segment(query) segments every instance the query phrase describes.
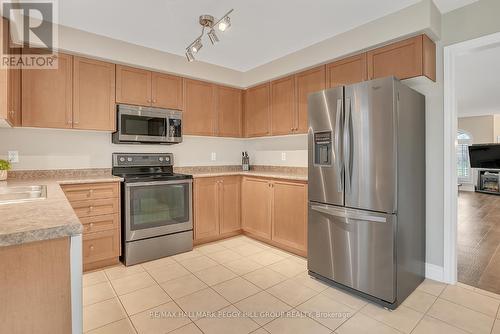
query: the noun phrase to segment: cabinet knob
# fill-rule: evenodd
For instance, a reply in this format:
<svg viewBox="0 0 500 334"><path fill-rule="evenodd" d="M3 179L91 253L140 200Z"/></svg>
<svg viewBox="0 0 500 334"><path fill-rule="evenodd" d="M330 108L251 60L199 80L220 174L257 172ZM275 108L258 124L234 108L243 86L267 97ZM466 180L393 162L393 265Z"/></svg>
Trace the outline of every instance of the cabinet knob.
<svg viewBox="0 0 500 334"><path fill-rule="evenodd" d="M95 224L91 223L89 225L89 229L92 229L94 225Z"/></svg>
<svg viewBox="0 0 500 334"><path fill-rule="evenodd" d="M93 206L90 206L89 209L89 211L93 211L94 207L93 209Z"/></svg>
<svg viewBox="0 0 500 334"><path fill-rule="evenodd" d="M90 251L93 251L94 250L94 246L92 245L89 247Z"/></svg>
<svg viewBox="0 0 500 334"><path fill-rule="evenodd" d="M155 99L154 98L152 102L155 103L158 101Z"/></svg>

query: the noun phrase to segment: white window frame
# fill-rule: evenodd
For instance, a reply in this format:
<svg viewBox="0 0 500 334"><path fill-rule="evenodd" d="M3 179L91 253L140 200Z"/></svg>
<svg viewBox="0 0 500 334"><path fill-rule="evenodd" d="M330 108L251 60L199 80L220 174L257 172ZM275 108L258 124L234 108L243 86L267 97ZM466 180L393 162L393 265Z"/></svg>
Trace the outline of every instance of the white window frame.
<svg viewBox="0 0 500 334"><path fill-rule="evenodd" d="M463 130L458 129L457 131L456 146L461 145L465 145L469 146L473 144L473 139L472 135L468 132ZM468 184L472 184L473 182L473 172L470 163L468 153L466 156L468 166L467 171L468 169L467 177L460 177L458 174L459 169L458 166L459 160L458 162L459 157L457 154L457 179L458 183ZM461 139L457 138L461 135L465 135L469 138L463 139Z"/></svg>

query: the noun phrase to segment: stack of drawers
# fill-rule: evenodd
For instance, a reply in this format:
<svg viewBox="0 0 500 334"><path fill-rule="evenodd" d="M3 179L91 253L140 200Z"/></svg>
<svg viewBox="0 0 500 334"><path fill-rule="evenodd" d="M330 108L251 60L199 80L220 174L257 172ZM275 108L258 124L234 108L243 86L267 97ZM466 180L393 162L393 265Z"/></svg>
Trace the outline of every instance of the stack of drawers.
<svg viewBox="0 0 500 334"><path fill-rule="evenodd" d="M121 254L121 231L120 208L120 193L119 182L108 182L104 183L76 184L63 185L62 188L83 226L83 263L84 271L95 269L117 263Z"/></svg>

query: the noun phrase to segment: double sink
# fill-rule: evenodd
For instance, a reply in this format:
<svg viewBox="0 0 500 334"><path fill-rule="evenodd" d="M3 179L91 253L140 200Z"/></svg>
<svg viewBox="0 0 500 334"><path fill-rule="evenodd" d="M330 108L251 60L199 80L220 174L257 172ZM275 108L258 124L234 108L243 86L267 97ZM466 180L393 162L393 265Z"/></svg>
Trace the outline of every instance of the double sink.
<svg viewBox="0 0 500 334"><path fill-rule="evenodd" d="M6 204L19 203L45 199L47 196L47 189L46 185L30 185L28 186L0 187L0 204Z"/></svg>

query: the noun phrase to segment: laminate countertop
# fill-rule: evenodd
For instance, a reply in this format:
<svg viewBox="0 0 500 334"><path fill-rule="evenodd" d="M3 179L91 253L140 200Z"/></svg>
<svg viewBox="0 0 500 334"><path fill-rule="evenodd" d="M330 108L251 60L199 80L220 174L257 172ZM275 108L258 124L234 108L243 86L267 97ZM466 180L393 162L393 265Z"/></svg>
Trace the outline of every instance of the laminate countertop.
<svg viewBox="0 0 500 334"><path fill-rule="evenodd" d="M270 171L255 171L252 170L248 171L231 171L199 172L194 172L188 173L194 176L193 178L211 177L226 176L239 175L243 176L271 178L276 179L281 179L295 181L307 181L309 176L302 174L290 173L286 172Z"/></svg>
<svg viewBox="0 0 500 334"><path fill-rule="evenodd" d="M14 179L0 182L0 189L3 187L10 187L34 185L43 185L47 186L47 198L25 202L17 203L0 204L0 247L21 244L31 242L58 238L77 235L82 233L83 227L66 197L60 185L66 184L112 182L118 182L122 179L111 175L86 176L81 176L54 178L30 178Z"/></svg>

